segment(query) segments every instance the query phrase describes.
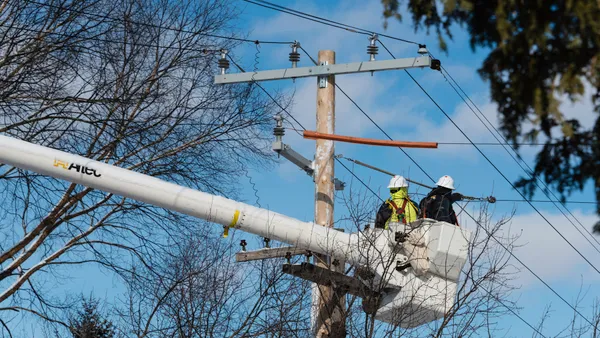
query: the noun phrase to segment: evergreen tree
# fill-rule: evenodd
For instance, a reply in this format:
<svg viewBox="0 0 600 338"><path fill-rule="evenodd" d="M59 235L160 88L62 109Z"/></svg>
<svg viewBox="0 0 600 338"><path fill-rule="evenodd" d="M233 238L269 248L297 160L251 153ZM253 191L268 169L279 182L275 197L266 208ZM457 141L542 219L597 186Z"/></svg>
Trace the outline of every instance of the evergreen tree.
<svg viewBox="0 0 600 338"><path fill-rule="evenodd" d="M70 319L70 330L74 338L111 338L115 336L113 325L110 321L103 319L98 310L98 302L92 299L88 300L83 299L82 307L79 311L78 309L76 318Z"/></svg>
<svg viewBox="0 0 600 338"><path fill-rule="evenodd" d="M484 80L489 81L492 100L497 103L500 117L500 129L509 142L532 141L545 134L546 144L537 156L532 179L525 177L516 183L528 196L532 196L536 187L534 179L541 178L559 193L563 200L574 191L583 189L586 182L593 182L597 198L600 202L600 118L590 125L583 125L579 120L566 117L560 109L561 99L578 100L587 90L591 94L595 112L600 113L600 19L600 0L548 0L540 1L518 0L382 0L384 18L402 19L401 13L407 13L412 17L415 29L434 29L438 36L441 48L446 51L446 38L452 38L450 27L458 25L466 28L470 36L471 48L491 49L478 71ZM600 203L596 210L600 213ZM595 231L600 232L598 224Z"/></svg>

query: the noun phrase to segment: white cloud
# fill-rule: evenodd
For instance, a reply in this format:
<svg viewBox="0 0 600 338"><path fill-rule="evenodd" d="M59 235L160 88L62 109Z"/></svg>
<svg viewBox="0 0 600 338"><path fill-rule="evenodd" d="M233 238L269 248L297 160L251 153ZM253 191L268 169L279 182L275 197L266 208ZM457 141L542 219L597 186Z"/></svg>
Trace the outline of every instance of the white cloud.
<svg viewBox="0 0 600 338"><path fill-rule="evenodd" d="M552 228L537 212L532 212L518 214L512 218L511 222L503 226L502 235L516 235L520 237L516 242L517 248L512 252L545 281L551 284L555 283L573 281L576 285L572 286L578 289L580 281L579 277L583 276L583 282L587 284L594 283L600 280L600 275L558 234ZM572 211L576 218L582 225L569 216L574 225L557 210L550 212L542 211L543 215L557 228L563 236L593 264L600 269L600 254L596 249L600 250L600 245L595 241L600 238L592 238L585 230L591 232L592 225L600 219L593 213L584 213L579 210ZM516 276L515 284L527 287L544 287L537 279L518 262L511 258L511 263L521 270ZM461 217L466 227L470 229L476 226L471 220ZM532 210L529 206L524 205L521 209Z"/></svg>

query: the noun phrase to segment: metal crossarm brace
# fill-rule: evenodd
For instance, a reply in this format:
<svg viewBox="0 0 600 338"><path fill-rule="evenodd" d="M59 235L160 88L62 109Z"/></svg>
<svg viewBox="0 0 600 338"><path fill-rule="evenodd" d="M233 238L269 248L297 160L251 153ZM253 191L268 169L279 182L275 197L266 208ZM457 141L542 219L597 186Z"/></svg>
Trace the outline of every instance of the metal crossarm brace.
<svg viewBox="0 0 600 338"><path fill-rule="evenodd" d="M430 56L421 56L421 57L376 61L370 61L340 64L323 65L308 67L292 68L251 72L229 74L215 75L215 84L219 84L240 83L258 81L277 80L328 75L334 75L355 73L370 72L386 70L432 67L432 60Z"/></svg>
<svg viewBox="0 0 600 338"><path fill-rule="evenodd" d="M314 171L312 167L312 161L311 161L295 151L288 145L280 141L275 141L272 145L272 149L285 158L306 172L309 176L313 175Z"/></svg>

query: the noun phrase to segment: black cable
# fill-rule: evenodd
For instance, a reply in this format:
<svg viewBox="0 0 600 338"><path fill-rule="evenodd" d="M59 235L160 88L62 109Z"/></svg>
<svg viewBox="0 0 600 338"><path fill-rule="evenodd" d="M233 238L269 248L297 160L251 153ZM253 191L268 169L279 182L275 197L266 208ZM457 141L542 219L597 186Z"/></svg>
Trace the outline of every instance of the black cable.
<svg viewBox="0 0 600 338"><path fill-rule="evenodd" d="M541 282L566 304L591 325L595 325L590 320L578 311L578 310L559 294L547 283L526 265L498 240L476 221L472 215L471 215L466 211L464 212L499 244L515 259L521 264ZM443 109L409 72L405 70L405 71L413 81L450 121L471 143L470 138L463 132ZM569 245L593 268L600 273L591 262L576 249L541 213L538 209L517 190L517 191L521 196ZM482 155L515 190L516 190L512 183L489 159L475 144L474 146ZM395 57L383 43L381 44L395 60Z"/></svg>
<svg viewBox="0 0 600 338"><path fill-rule="evenodd" d="M177 28L168 27L147 23L138 22L131 20L127 23L143 26L167 30L181 33L192 34L224 39L259 44L290 44L294 42L271 41L256 40L232 37L215 34L198 32ZM43 6L63 10L65 10L86 16L109 20L113 22L123 22L123 20L106 15L93 13L81 10L77 10L67 7L59 6L40 2L33 0L20 0L29 3Z"/></svg>
<svg viewBox="0 0 600 338"><path fill-rule="evenodd" d="M474 144L484 146L502 146L506 145L511 146L511 145L526 146L544 146L548 144L544 143L508 143L486 142L473 142L475 143ZM471 146L473 143L465 142L435 142L439 145L466 145ZM555 145L555 143L548 143L551 145Z"/></svg>
<svg viewBox="0 0 600 338"><path fill-rule="evenodd" d="M287 109L282 106L264 87L257 82L253 83L258 86L277 106L289 116L304 130L306 130L306 129L292 114L287 111ZM228 54L227 56L238 69L239 71L244 72L246 71Z"/></svg>
<svg viewBox="0 0 600 338"><path fill-rule="evenodd" d="M274 103L300 126L303 130L307 130L294 116L275 99L267 90L258 83L254 82ZM374 191L361 179L351 170L342 162L341 162L339 158L335 157L335 160L340 164L355 178L372 193L382 201L381 197ZM237 67L240 72L245 72L243 68L230 57L229 57L233 64Z"/></svg>
<svg viewBox="0 0 600 338"><path fill-rule="evenodd" d="M475 112L471 105L477 109L481 115L500 137L504 143L511 147L517 158L515 158L509 150L503 145L503 148L519 166L531 179L534 179L534 183L539 190L543 192L546 196L563 215L590 244L598 251L598 248L593 244L588 239L575 225L556 203L559 202L563 207L580 226L599 246L600 243L587 229L571 211L567 208L544 182L540 179L535 179L532 174L533 170L520 156L514 146L509 144L508 141L481 111L447 70L442 65L442 69L460 90L464 96L462 96L452 83L449 82L450 85L468 107L498 142L498 144L503 144L496 136L479 117ZM520 163L522 162L527 167L527 171ZM555 201L549 196L548 192L549 192L556 201ZM471 104L470 106L465 97L468 99ZM538 182L542 184L543 188L538 184Z"/></svg>
<svg viewBox="0 0 600 338"><path fill-rule="evenodd" d="M337 83L335 85L343 94L346 97L362 112L364 116L368 118L385 136L392 140L391 136L386 132L355 102ZM413 159L405 150L400 147L397 147L429 178L433 181L433 178ZM301 45L300 48L310 59L316 66L317 62Z"/></svg>
<svg viewBox="0 0 600 338"><path fill-rule="evenodd" d="M567 240L561 232L544 216L531 202L527 201L531 207L535 210L554 231L578 253L598 274L600 274L600 270L593 265L571 242ZM449 120L461 133L465 137L471 142L470 138L466 134L452 119L445 111L416 80L409 72L405 70L405 71L409 76L417 85L421 89ZM517 191L522 198L526 200L526 198L514 185L494 163L482 152L480 148L473 144L473 145L478 151L507 182L513 189Z"/></svg>
<svg viewBox="0 0 600 338"><path fill-rule="evenodd" d="M600 270L593 265L589 259L582 254L545 216L529 201L525 197L504 174L481 150L478 146L474 144L470 138L466 134L454 121L449 115L433 98L409 72L405 69L404 71L432 102L459 131L468 141L472 143L475 148L486 160L506 181L525 201L526 199L528 203L557 234L575 250L598 274L600 274ZM392 58L397 59L386 46L380 41L381 44L392 57Z"/></svg>
<svg viewBox="0 0 600 338"><path fill-rule="evenodd" d="M242 0L265 8L271 9L298 17L304 19L323 24L355 33L369 35L376 34L391 39L399 41L418 45L419 43L414 41L408 40L373 31L349 25L307 13L295 10L266 1L262 0Z"/></svg>
<svg viewBox="0 0 600 338"><path fill-rule="evenodd" d="M305 16L297 14L295 10L288 9L282 6L271 4L272 6L261 4L253 1L247 0L243 0L243 1L260 6L266 8L275 10L284 13L299 17L308 20L318 23L327 25L333 27L346 30L355 33L367 35L371 35L369 33L357 31L353 29L344 27L344 25L340 25L329 23L312 18L309 14Z"/></svg>
<svg viewBox="0 0 600 338"><path fill-rule="evenodd" d="M537 274L522 261L510 250L499 240L484 227L469 213L465 210L464 212L475 222L475 224L485 231L488 236L493 239L513 258L522 265L534 276L552 292L579 315L587 322L591 325L593 325L591 321L577 310L577 308L572 305ZM391 140L392 139L373 119L368 119L375 125ZM431 97L424 89L422 89L439 108L442 109ZM394 58L393 54L382 43L382 45L388 52ZM434 182L436 181L427 173L422 169L427 176ZM302 49L309 57L314 63L314 59L303 49ZM420 84L413 77L413 81L420 86ZM415 160L409 157L413 163L417 164ZM351 100L356 106L358 106L355 101ZM365 115L364 110L360 109ZM503 304L502 305L508 308L509 307ZM527 201L530 205L531 205L531 202ZM410 75L411 74L407 72Z"/></svg>
<svg viewBox="0 0 600 338"><path fill-rule="evenodd" d="M335 157L336 161L340 164L350 173L364 186L372 193L381 201L384 202L385 200L383 199L374 191L361 179L351 170L342 162L341 162L339 158Z"/></svg>
<svg viewBox="0 0 600 338"><path fill-rule="evenodd" d="M49 32L22 27L8 26L4 24L0 24L0 27L10 28L39 34L56 35L61 36L75 40L90 41L94 41L110 43L124 43L121 41L101 38L96 36L92 37L78 37L70 34L58 32ZM216 53L220 52L220 49L193 48L187 47L171 46L148 44L142 43L135 41L137 42L133 42L134 45L143 47L152 48L169 49L173 49L183 51L188 51L201 53L205 54L212 53ZM212 45L204 45L207 47L216 47L218 46Z"/></svg>
<svg viewBox="0 0 600 338"><path fill-rule="evenodd" d="M496 199L497 202L525 202L529 201L535 203L549 203L554 202L555 204L555 201L543 200L528 200L508 199ZM594 204L596 205L600 203L600 202L584 201L569 201L567 200L563 202L562 201L559 203L564 204Z"/></svg>
<svg viewBox="0 0 600 338"><path fill-rule="evenodd" d="M541 333L538 329L533 326L521 316L508 306L506 305L498 298L485 288L481 286L478 286L485 291L492 297L511 312L514 315L518 318L534 331L542 337L547 338L546 336Z"/></svg>
<svg viewBox="0 0 600 338"><path fill-rule="evenodd" d="M539 186L537 178L534 182L538 189L542 190L551 203L552 203L575 229L598 253L600 253L600 249L590 241L587 235L586 237L583 233L575 224L565 213L549 195ZM450 83L443 73L442 74L446 80L457 94L469 108L478 119L497 141L500 145L501 142L487 125L483 121L457 89L452 83ZM526 174L533 178L533 176L524 168L519 160L503 145L503 148L509 155ZM571 217L575 218L582 228L587 232L589 236L595 240L598 245L600 244L571 212ZM483 117L491 124L484 114L480 112ZM531 169L524 160L523 162L531 171ZM545 188L549 190L545 184L544 186ZM570 212L566 207L565 209ZM495 132L498 132L497 128ZM503 140L506 142L508 140ZM517 157L519 157L517 153Z"/></svg>

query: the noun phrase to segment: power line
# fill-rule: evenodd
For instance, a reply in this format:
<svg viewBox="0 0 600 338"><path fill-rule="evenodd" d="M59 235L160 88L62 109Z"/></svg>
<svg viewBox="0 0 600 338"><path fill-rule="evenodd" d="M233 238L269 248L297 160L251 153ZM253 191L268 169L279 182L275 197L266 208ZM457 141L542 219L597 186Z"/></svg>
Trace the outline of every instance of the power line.
<svg viewBox="0 0 600 338"><path fill-rule="evenodd" d="M139 22L132 20L128 20L127 22L132 24L171 31L181 33L191 34L223 39L258 44L290 44L294 42L277 41L255 40L222 35L195 31L178 28L169 27L148 23ZM109 16L109 15L93 13L81 10L76 10L72 8L54 5L40 2L33 0L21 0L29 3L43 6L72 12L89 17L94 17L100 19L109 20L113 22L125 22L125 20Z"/></svg>
<svg viewBox="0 0 600 338"><path fill-rule="evenodd" d="M539 329L536 328L527 321L520 315L515 311L503 303L497 296L492 294L490 291L485 288L481 286L478 286L485 291L493 298L510 311L512 314L518 318L534 331L542 337L546 338L546 336L541 333Z"/></svg>
<svg viewBox="0 0 600 338"><path fill-rule="evenodd" d="M359 165L373 170L390 176L394 176L397 175L391 172L371 165L348 157L338 156ZM576 204L598 204L598 202L586 201L570 201L564 200L566 201L560 201L561 204L571 203ZM527 202L527 200L509 199L497 199L496 197L495 202ZM408 182L421 186L426 188L433 189L433 187L423 184L417 181L411 180L406 178ZM556 203L555 201L549 200L528 200L532 202L545 203Z"/></svg>
<svg viewBox="0 0 600 338"><path fill-rule="evenodd" d="M499 244L514 258L521 264L531 273L560 299L572 309L586 321L591 325L593 325L591 322L572 305L540 277L534 272L509 250L497 239L491 234L480 224L476 221L474 217L467 212L465 211L466 214L480 227L484 229L485 232ZM391 139L387 133L374 121L361 109L358 110L360 110L366 115L371 122L375 125L387 136ZM427 176L433 181L434 181L432 177L425 172L414 160L407 155L424 173ZM278 11L282 12L300 17L305 19L309 19L307 17L303 17L299 15L292 14L288 12L284 12L282 9ZM394 39L398 39L397 38L388 36L383 34L379 34L379 35L390 38ZM315 62L313 58L302 48L301 48L309 57L314 62ZM393 58L393 54L384 46L384 47L390 54ZM531 325L525 321L525 320L520 317L518 317L522 320L531 327ZM355 101L352 100L346 95L355 105L356 106L358 106ZM356 30L356 27L351 27L353 26L345 25L348 27L352 28ZM345 28L339 27L334 26L334 27L343 29ZM320 23L324 24L328 24L322 21ZM418 85L418 82L413 78L413 79ZM274 8L270 8L272 9L277 10L279 9ZM301 13L303 12L296 11L296 12ZM338 23L338 26L342 25ZM530 204L531 206L531 202L527 202ZM507 306L503 304L504 306L508 308ZM429 95L428 96L433 100ZM255 4L257 3L251 2ZM410 41L406 41L404 42L408 42ZM411 43L415 43L413 42L411 41ZM437 106L441 109L441 107ZM249 2L251 1L246 1Z"/></svg>
<svg viewBox="0 0 600 338"><path fill-rule="evenodd" d="M49 32L22 27L8 26L4 24L0 24L0 27L15 29L39 34L56 35L68 38L73 38L74 40L89 41L94 41L110 43L124 43L121 41L101 38L97 36L91 37L78 37L78 36L65 33L57 32ZM184 47L149 44L138 42L131 43L137 46L145 47L150 48L169 49L173 49L183 51L189 51L201 53L206 54L212 53L216 53L220 51L219 49L197 48ZM218 46L212 45L204 45L207 47L216 47Z"/></svg>
<svg viewBox="0 0 600 338"><path fill-rule="evenodd" d="M532 168L523 160L514 147L510 145L508 141L481 111L447 70L442 65L442 69L460 90L460 93L449 80L448 82L457 94L486 128L498 142L498 144L502 144L501 140L496 137L497 133L503 141L516 153L516 159L506 147L505 145L502 145L504 149L524 172L531 178L538 189L543 192L546 196L561 213L571 224L586 240L595 249L600 253L600 251L577 227L573 222L556 203L550 196L549 192L555 200L559 202L559 199L545 183L540 179L534 177ZM600 243L587 229L571 211L563 204L563 206L568 213L573 217L584 231L600 246ZM484 123L471 106L471 105L475 107L487 122L496 132L496 134L493 133L488 126ZM521 161L527 167L528 171L521 165ZM543 188L538 184L538 182L542 184ZM445 77L444 73L441 74ZM466 99L470 101L468 103Z"/></svg>
<svg viewBox="0 0 600 338"><path fill-rule="evenodd" d="M540 216L561 236L576 252L580 254L584 260L593 267L596 271L600 273L596 267L591 264L588 259L584 256L558 231L530 202L518 191L519 194L523 197L525 202L529 203ZM507 250L510 254L522 264L533 274L544 284L548 287L562 300L581 316L589 323L593 325L589 320L578 311L574 307L555 291L546 283L530 269L526 266L515 256ZM420 86L416 80L411 76L409 72L405 70L405 71L413 80L426 94L438 107L439 109L443 111L443 110L424 89L424 88ZM405 41L404 39L400 39L395 37L387 36L389 35L381 34L377 33L378 35L406 42L414 43L416 42L410 41ZM369 120L373 123L387 136L391 139L387 133L380 128L368 115L366 115L362 109L358 109L360 110L367 116ZM491 162L471 140L469 138L470 144L471 144L476 147L479 152L487 159L489 163L497 169ZM427 176L433 181L434 181L431 176L426 173L416 162L401 149L424 173ZM367 30L364 30L353 26L337 23L339 25L343 25L347 27L352 28L356 30L362 30L363 32ZM309 19L306 17L304 17L300 15L297 15L281 10L278 11L294 15L305 19ZM513 184L499 171L500 174L506 179L509 184L515 188ZM384 47L393 58L395 58L391 52L386 46L382 44ZM467 213L474 222L479 225L477 221L468 213ZM297 13L306 15L306 13L296 11ZM308 53L302 48L303 51L312 59ZM346 95L355 105L357 104L350 98ZM279 10L278 9L271 7L267 7L275 10ZM249 0L243 0L249 2L256 4L255 2L247 1ZM458 128L458 126L452 121L453 124ZM333 26L333 27L340 28L344 29L344 28L340 27ZM500 242L495 239L495 237L493 237L499 244ZM322 22L319 23L326 24L328 23ZM348 31L348 29L345 29L346 30ZM256 0L259 1L261 0ZM267 6L262 6L265 7ZM283 6L278 6L281 7ZM316 20L311 20L314 21ZM360 32L355 32L358 33ZM313 61L314 63L314 58Z"/></svg>
<svg viewBox="0 0 600 338"><path fill-rule="evenodd" d="M304 19L323 24L340 29L342 29L354 33L369 35L376 34L391 39L399 41L418 45L418 42L396 37L385 34L338 22L318 16L295 10L263 0L243 0L243 1L263 7L295 16Z"/></svg>
<svg viewBox="0 0 600 338"><path fill-rule="evenodd" d="M594 324L558 293L540 277L535 273L507 248L483 227L480 227L483 229L515 259L522 265L558 297L570 307L588 323L593 326ZM469 137L458 126L445 111L431 96L409 72L404 70L413 81L450 121L463 135L467 140L471 141ZM594 269L599 273L598 269L557 230L552 223L549 222L543 215L528 199L527 202L561 237ZM476 145L474 146L480 153L516 191L516 189L510 181ZM383 43L381 44L395 60L395 57ZM466 211L465 212L476 224L480 224ZM517 191L525 201L526 200L520 191Z"/></svg>
<svg viewBox="0 0 600 338"><path fill-rule="evenodd" d="M543 203L556 203L556 201L548 200L532 200L506 199L496 199L497 202L524 202ZM600 204L600 202L588 201L573 201L565 200L564 202L560 201L561 204L593 204L595 205Z"/></svg>
<svg viewBox="0 0 600 338"><path fill-rule="evenodd" d="M560 299L591 325L593 325L591 321L581 313L554 289L520 259L499 240L475 219L468 211L464 210L464 211L474 222L478 226L485 231L486 234L493 239L512 257L522 265L543 284ZM336 84L336 87L341 90L344 95L381 131L391 140L392 138L352 99ZM425 175L431 179L434 183L436 181L411 157L407 155L411 161L421 169ZM314 62L315 62L314 58L305 50L301 48L306 55ZM527 325L531 327L531 325L519 316ZM501 302L500 302L504 307L509 308L508 306ZM401 150L405 153L402 148L398 148Z"/></svg>
<svg viewBox="0 0 600 338"><path fill-rule="evenodd" d="M476 145L487 146L502 146L506 145L511 146L509 145L528 146L542 146L551 145L549 146L560 145L557 143L508 143L486 142L476 142L472 143L466 142L435 142L439 145L466 145L470 146L474 144Z"/></svg>
<svg viewBox="0 0 600 338"><path fill-rule="evenodd" d="M263 86L256 82L253 82L253 84L257 85L276 105L291 118L304 130L307 130L294 116L273 97ZM372 193L378 198L382 201L384 200L374 191L360 178L342 162L341 162L339 158L335 157L335 160L340 164L355 178ZM237 67L240 72L246 72L233 58L229 57L233 64Z"/></svg>
<svg viewBox="0 0 600 338"><path fill-rule="evenodd" d="M346 30L355 33L367 35L371 35L366 32L358 31L347 25L342 24L338 24L334 21L321 19L315 16L307 14L303 14L297 11L278 5L274 4L264 1L267 5L263 4L253 1L247 0L243 0L243 1L260 6L261 7L271 9L288 14L302 18L308 20L333 27Z"/></svg>
<svg viewBox="0 0 600 338"><path fill-rule="evenodd" d="M537 278L558 297L575 311L590 324L593 325L588 319L575 308L565 299L528 267L519 259L515 255L476 220L469 213L465 211L478 226L479 226L514 258ZM276 105L296 122L302 129L307 130L299 121L298 122L290 112L276 101L271 94L259 84L255 83L272 100ZM341 161L336 157L337 162L343 166L346 170L364 186L374 195L378 198L383 201L379 195L374 191L361 179ZM542 336L545 336L536 329L527 321L499 299L495 297L498 302L516 316L528 326ZM352 99L352 101L377 127L389 137L385 131L381 128L362 109ZM234 65L242 72L245 72L242 67L238 64L230 57L229 57ZM309 54L302 48L303 51L314 63L315 61L310 54ZM425 171L421 168L428 177L433 180ZM346 93L342 91L346 97L350 98ZM488 290L484 289L489 294L493 296ZM411 158L412 161L417 165L416 161ZM338 89L342 89L336 85Z"/></svg>
<svg viewBox="0 0 600 338"><path fill-rule="evenodd" d="M391 140L392 140L391 136L386 132L355 102L336 82L335 86L342 92L344 96L348 98L363 114L366 117L386 136ZM427 176L433 181L433 178L427 174L427 172L408 154L405 150L400 147L398 147L415 165ZM310 59L315 65L318 65L316 61L301 45L300 48Z"/></svg>

